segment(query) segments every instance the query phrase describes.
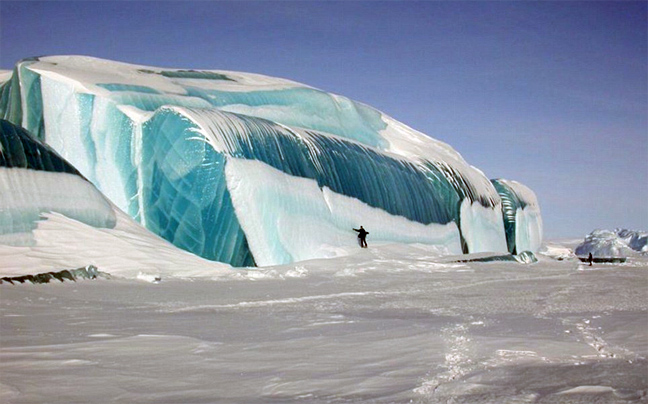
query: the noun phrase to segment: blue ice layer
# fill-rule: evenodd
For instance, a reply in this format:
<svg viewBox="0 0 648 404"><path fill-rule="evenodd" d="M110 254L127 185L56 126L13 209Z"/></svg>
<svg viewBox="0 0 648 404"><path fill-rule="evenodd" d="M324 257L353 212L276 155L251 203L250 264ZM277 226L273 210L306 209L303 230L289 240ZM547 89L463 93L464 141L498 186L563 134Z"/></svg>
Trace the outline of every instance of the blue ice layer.
<svg viewBox="0 0 648 404"><path fill-rule="evenodd" d="M287 174L315 180L320 187L328 187L334 192L355 198L369 205L423 224L458 222L461 201L475 192L468 189L456 190L467 181L454 177L449 181L448 166L439 167L434 163L414 164L408 161L394 158L361 144L307 130L295 131L267 120L209 109L178 109L164 108L156 113L142 128L142 152L143 216L146 226L175 244L204 257L237 265L241 262L249 262L247 244L239 225L225 184L224 166L228 157L261 161Z"/></svg>
<svg viewBox="0 0 648 404"><path fill-rule="evenodd" d="M24 129L15 125L4 119L0 119L0 167L11 168L21 168L42 171L69 173L81 176L81 174L48 146L42 143L33 137Z"/></svg>
<svg viewBox="0 0 648 404"><path fill-rule="evenodd" d="M230 92L186 86L189 95L201 98L218 108L222 109L228 106L247 107L253 108L255 116L265 118L284 125L293 126L325 132L356 141L373 147L386 148L386 142L378 133L386 128L386 124L377 110L362 104L354 102L344 97L334 97L330 94L313 88L301 87L277 90L240 92Z"/></svg>
<svg viewBox="0 0 648 404"><path fill-rule="evenodd" d="M141 85L114 83L97 83L96 85L112 92L109 97L114 103L133 106L150 112L163 105L173 105L191 107L242 107L255 109L252 115L265 118L285 125L294 126L330 133L371 146L385 149L387 145L380 133L387 125L382 119L381 113L373 108L341 96L337 96L309 87L296 87L272 90L248 91L225 91L196 87L196 81L205 80L235 81L225 75L213 72L185 70L156 72L144 69L139 72L145 74L159 74L172 79L175 85L186 89L186 95L162 95L158 90ZM42 96L40 89L40 75L30 70L29 66L39 59L25 59L18 63L11 80L0 87L0 111L5 119L23 126L42 140L43 132ZM31 108L27 111L21 111L21 97L26 99Z"/></svg>
<svg viewBox="0 0 648 404"><path fill-rule="evenodd" d="M141 179L142 189L140 196L142 208L141 219L147 228L179 247L208 259L229 263L234 266L255 266L254 261L243 232L236 216L224 175L225 155L217 152L192 130L197 128L195 124L177 114L157 113L143 128Z"/></svg>
<svg viewBox="0 0 648 404"><path fill-rule="evenodd" d="M11 80L8 81L0 86L0 117L25 128L34 136L43 141L44 132L44 128L42 98L40 83L40 75L30 70L28 66L32 64L38 59L26 59L20 63L14 68ZM22 106L24 102L30 107L23 111Z"/></svg>
<svg viewBox="0 0 648 404"><path fill-rule="evenodd" d="M147 86L126 84L108 83L97 83L96 85L100 87L104 88L110 91L119 92L127 91L128 92L135 92L153 94L159 94L159 91Z"/></svg>
<svg viewBox="0 0 648 404"><path fill-rule="evenodd" d="M518 209L523 209L527 206L527 202L513 189L499 179L492 179L491 182L499 194L502 202L502 211L508 249L511 254L518 254L516 243L516 214Z"/></svg>
<svg viewBox="0 0 648 404"><path fill-rule="evenodd" d="M79 172L48 146L40 142L23 129L5 120L0 119L0 170L9 169L2 172L5 181L0 181L0 191L6 204L0 204L0 236L15 233L28 233L37 227L37 221L41 219L41 214L54 210L76 220L94 227L112 228L116 225L116 217L108 202L96 190L97 203L91 204L84 200L81 205L92 208L84 209L79 209L75 200L70 200L69 205L52 207L50 200L42 200L34 199L35 195L43 195L33 188L38 186L38 181L31 183L22 174L26 171L40 171L58 173L83 178ZM60 189L61 195L66 195L67 189ZM44 177L43 181L49 181L53 177ZM26 201L28 206L14 201ZM20 183L20 187L15 187L16 183ZM5 238L6 243L12 240ZM88 182L86 187L92 187Z"/></svg>

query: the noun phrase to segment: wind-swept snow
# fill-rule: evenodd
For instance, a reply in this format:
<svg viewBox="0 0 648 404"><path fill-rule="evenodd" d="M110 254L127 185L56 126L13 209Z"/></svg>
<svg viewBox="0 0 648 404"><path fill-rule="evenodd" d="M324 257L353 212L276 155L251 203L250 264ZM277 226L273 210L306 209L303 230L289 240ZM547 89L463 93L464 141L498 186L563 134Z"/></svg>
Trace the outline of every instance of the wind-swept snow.
<svg viewBox="0 0 648 404"><path fill-rule="evenodd" d="M122 212L114 207L117 217L115 228L97 228L69 218L59 213L44 214L33 232L33 244L25 246L0 245L0 276L27 275L94 265L102 271L118 276L135 278L141 273L157 276L189 277L194 276L218 277L231 274L231 267L225 264L206 260L187 252L181 250L143 228Z"/></svg>
<svg viewBox="0 0 648 404"><path fill-rule="evenodd" d="M559 261L539 253L539 263L525 265L513 262L471 263L443 262L437 249L429 246L392 244L350 251L348 256L252 270L234 270L232 277L180 279L163 276L158 284L118 278L36 285L0 285L0 401L10 403L93 403L113 399L123 402L162 403L194 402L229 403L302 402L313 403L350 402L365 403L639 403L647 400L648 384L647 363L648 263L645 257L631 258L625 265L597 264L591 267L571 259ZM558 251L558 243L546 251Z"/></svg>

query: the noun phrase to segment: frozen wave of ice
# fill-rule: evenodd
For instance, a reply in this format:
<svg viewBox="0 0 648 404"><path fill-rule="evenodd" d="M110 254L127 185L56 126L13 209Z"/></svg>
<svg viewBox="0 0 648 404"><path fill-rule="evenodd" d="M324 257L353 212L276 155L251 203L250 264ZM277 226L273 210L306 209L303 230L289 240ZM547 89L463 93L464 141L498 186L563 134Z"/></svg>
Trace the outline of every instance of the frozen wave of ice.
<svg viewBox="0 0 648 404"><path fill-rule="evenodd" d="M480 170L469 165L452 147L416 131L373 108L350 99L287 80L236 72L155 68L78 56L53 56L22 60L15 66L11 78L0 86L0 115L53 147L114 204L156 234L177 246L206 259L241 266L284 263L288 260L321 257L320 251L330 247L330 231L320 240L315 232L301 232L304 243L294 243L289 254L274 248L291 241L277 238L259 241L259 236L278 237L299 233L296 228L282 233L242 226L251 206L268 200L241 202L235 207L226 181L225 168L232 160L258 160L294 179L290 192L296 192L300 177L315 182L318 187L355 200L352 204L381 210L380 217L390 216L389 223L409 223L413 242L441 243L450 250L508 252L537 249L541 240L542 225L534 194L519 183L500 181L509 192L502 194ZM273 195L287 211L299 208L288 203L304 199L299 195ZM338 237L332 247L354 245L355 237L349 228L345 238ZM331 215L326 227L338 227L347 218ZM403 241L406 230L401 226L388 241ZM439 236L438 227L457 228L452 237ZM515 203L506 206L501 203L504 194L516 195ZM256 181L241 171L240 180L251 186ZM427 226L432 232L421 238L420 226ZM258 249L259 244L276 246L269 249ZM502 212L509 218L506 231ZM387 233L376 228L372 236ZM253 238L257 254L250 248Z"/></svg>

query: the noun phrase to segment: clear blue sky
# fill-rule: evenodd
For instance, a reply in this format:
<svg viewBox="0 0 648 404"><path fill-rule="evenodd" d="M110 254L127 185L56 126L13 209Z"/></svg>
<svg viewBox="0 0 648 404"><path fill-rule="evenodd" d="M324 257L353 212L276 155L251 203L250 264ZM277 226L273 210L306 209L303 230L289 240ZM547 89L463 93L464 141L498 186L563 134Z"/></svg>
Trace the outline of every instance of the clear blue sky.
<svg viewBox="0 0 648 404"><path fill-rule="evenodd" d="M536 191L543 211L546 238L581 236L596 228L623 227L648 230L648 97L647 2L338 2L126 2L16 2L0 1L0 68L9 69L21 58L40 55L81 54L134 63L166 67L238 70L287 78L362 101L433 137L446 141L489 177L519 180Z"/></svg>

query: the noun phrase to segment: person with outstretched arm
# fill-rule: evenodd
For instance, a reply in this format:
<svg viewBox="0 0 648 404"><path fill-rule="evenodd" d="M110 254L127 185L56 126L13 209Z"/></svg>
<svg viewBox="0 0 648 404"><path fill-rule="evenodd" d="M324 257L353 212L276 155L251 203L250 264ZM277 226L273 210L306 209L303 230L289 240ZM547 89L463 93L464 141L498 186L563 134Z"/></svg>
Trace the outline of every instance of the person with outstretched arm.
<svg viewBox="0 0 648 404"><path fill-rule="evenodd" d="M361 225L359 229L352 229L357 232L358 232L358 238L360 242L360 246L363 248L367 248L366 236L370 233L363 228Z"/></svg>

